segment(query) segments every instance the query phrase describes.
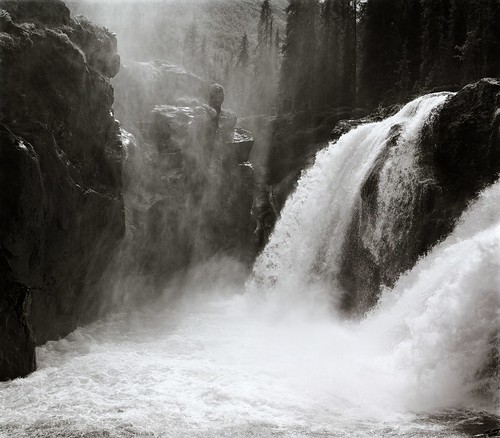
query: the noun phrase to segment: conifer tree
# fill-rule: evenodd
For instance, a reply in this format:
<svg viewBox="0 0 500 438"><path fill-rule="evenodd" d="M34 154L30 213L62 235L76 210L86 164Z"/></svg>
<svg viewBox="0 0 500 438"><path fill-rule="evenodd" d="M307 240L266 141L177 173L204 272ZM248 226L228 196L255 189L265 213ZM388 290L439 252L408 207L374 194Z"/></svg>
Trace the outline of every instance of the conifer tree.
<svg viewBox="0 0 500 438"><path fill-rule="evenodd" d="M447 44L447 40L449 20L449 0L422 0L422 46L421 85L425 88L431 88L437 86L445 85L449 79L446 74Z"/></svg>
<svg viewBox="0 0 500 438"><path fill-rule="evenodd" d="M249 68L250 64L249 43L247 34L245 33L242 37L239 49L239 53L234 71L235 71L234 88L237 99L244 112L245 112L250 89L249 91Z"/></svg>
<svg viewBox="0 0 500 438"><path fill-rule="evenodd" d="M464 75L462 51L467 38L467 26L468 4L467 0L451 0L450 9L450 17L447 47L447 55L446 60L448 67L448 74L454 83L459 83Z"/></svg>
<svg viewBox="0 0 500 438"><path fill-rule="evenodd" d="M400 66L400 61L402 53L402 46L399 32L398 13L395 0L368 0L365 5L364 20L364 29L362 63L359 88L360 98L363 103L370 105L375 105L380 102L383 97L388 98L391 92L395 93L395 85L399 80L397 72Z"/></svg>
<svg viewBox="0 0 500 438"><path fill-rule="evenodd" d="M317 78L317 47L317 29L319 13L319 3L315 0L291 0L286 10L287 20L285 38L282 51L283 55L279 86L281 107L281 111L293 111L305 109L313 109L316 102L316 90L319 85Z"/></svg>
<svg viewBox="0 0 500 438"><path fill-rule="evenodd" d="M463 63L464 81L472 81L484 76L498 76L500 73L500 63L499 59L500 43L500 5L498 0L469 0L467 3L467 13L468 17L467 36L464 44L460 47L461 57Z"/></svg>
<svg viewBox="0 0 500 438"><path fill-rule="evenodd" d="M318 101L321 108L325 108L329 106L334 106L339 104L339 89L341 82L341 66L340 62L342 49L341 38L340 15L339 4L339 0L325 0L321 13L321 42L319 68L319 76L323 85L323 91L322 95L318 96Z"/></svg>
<svg viewBox="0 0 500 438"><path fill-rule="evenodd" d="M264 0L261 6L260 17L258 25L257 44L254 60L254 65L252 91L251 110L255 113L271 113L276 91L276 63L275 59L276 53L274 49L273 34L273 15L271 7L270 0Z"/></svg>
<svg viewBox="0 0 500 438"><path fill-rule="evenodd" d="M249 63L250 59L249 54L249 46L248 37L246 33L245 33L242 38L240 45L239 55L238 56L236 66L239 70L246 71L244 72L248 71Z"/></svg>
<svg viewBox="0 0 500 438"><path fill-rule="evenodd" d="M341 100L341 105L349 105L355 103L356 83L356 72L357 32L357 0L342 0L340 4L340 25L343 31L342 71Z"/></svg>
<svg viewBox="0 0 500 438"><path fill-rule="evenodd" d="M193 68L195 64L197 48L198 34L198 26L194 20L189 26L186 33L184 41L183 64L189 68Z"/></svg>

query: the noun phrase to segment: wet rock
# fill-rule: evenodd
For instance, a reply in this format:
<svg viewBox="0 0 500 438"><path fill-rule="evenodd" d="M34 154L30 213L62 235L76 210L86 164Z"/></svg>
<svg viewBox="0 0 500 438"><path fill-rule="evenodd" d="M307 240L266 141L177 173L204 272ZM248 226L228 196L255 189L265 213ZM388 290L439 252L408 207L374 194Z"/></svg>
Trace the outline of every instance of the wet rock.
<svg viewBox="0 0 500 438"><path fill-rule="evenodd" d="M363 124L370 123L378 122L392 116L398 112L402 107L402 105L396 104L385 107L378 108L373 112L363 117L353 119L341 120L336 123L330 133L329 141L336 141L343 135L347 133L351 130Z"/></svg>
<svg viewBox="0 0 500 438"><path fill-rule="evenodd" d="M372 120L360 119L354 119L350 120L342 120L337 123L332 130L330 134L330 140L335 141L339 139L343 135L347 133L351 130L361 125L362 124L367 123Z"/></svg>
<svg viewBox="0 0 500 438"><path fill-rule="evenodd" d="M149 62L126 62L114 80L116 99L115 110L125 129L133 134L137 140L137 155L127 154L125 182L134 178L134 186L129 185L125 194L128 226L130 233L129 245L137 258L129 270L137 272L159 291L167 280L193 265L202 262L215 255L230 255L250 263L256 251L254 240L255 221L251 213L253 199L254 169L246 163L253 145L253 138L249 132L235 128L238 116L223 108L224 90L222 86L207 82L178 66L162 61ZM126 176L132 171L134 176Z"/></svg>
<svg viewBox="0 0 500 438"><path fill-rule="evenodd" d="M122 145L119 126L112 114L113 92L109 79L117 70L116 38L106 30L92 26L89 22L72 20L64 4L56 0L43 1L1 1L0 8L6 9L0 15L0 24L4 33L0 37L0 54L2 77L0 88L0 258L0 326L10 335L0 341L0 380L23 375L34 369L34 345L65 335L78 325L98 317L102 297L99 284L107 263L124 233L124 219L122 193Z"/></svg>
<svg viewBox="0 0 500 438"><path fill-rule="evenodd" d="M483 433L473 435L475 436L473 437L479 437L483 438L492 437L500 437L500 427L499 429L495 429L487 430Z"/></svg>
<svg viewBox="0 0 500 438"><path fill-rule="evenodd" d="M493 79L484 79L465 87L446 103L436 119L427 129L422 140L428 162L435 164L439 184L445 188L450 190L456 195L465 194L462 203L466 203L482 189L496 180L500 169L500 81Z"/></svg>
<svg viewBox="0 0 500 438"><path fill-rule="evenodd" d="M36 370L35 344L30 322L31 292L29 288L18 282L7 279L4 277L0 279L0 285L2 292L0 295L0 328L2 335L2 345L0 349L0 375L2 380L11 379L24 376ZM0 269L4 272L9 270L6 260L4 258L0 262L3 266Z"/></svg>
<svg viewBox="0 0 500 438"><path fill-rule="evenodd" d="M117 52L117 39L115 34L111 33L105 28L95 26L89 20L84 17L75 17L72 28L72 32L68 32L68 35L75 44L84 52L87 64L96 70L102 75L108 78L113 78L118 72L120 68L120 57Z"/></svg>
<svg viewBox="0 0 500 438"><path fill-rule="evenodd" d="M411 212L407 218L398 219L390 225L397 231L375 245L372 241L373 231L377 227L379 198L384 195L384 188L379 186L381 170L393 144L389 141L386 151L377 160L361 189L361 198L353 217L344 250L344 257L341 269L341 283L346 291L344 305L349 311L364 312L378 300L380 286L392 286L400 275L414 265L417 260L452 231L456 222L470 201L474 199L480 191L498 178L500 171L500 82L492 79L485 79L468 86L449 98L424 128L417 147L414 172L418 179L411 196L401 190L401 199L394 200L396 209L400 208Z"/></svg>
<svg viewBox="0 0 500 438"><path fill-rule="evenodd" d="M126 166L126 173L134 171L136 181L141 183L128 188L125 196L132 233L130 245L137 256L136 265L131 268L139 272L159 288L173 276L191 266L205 261L214 256L230 255L250 263L255 255L256 248L254 236L255 222L251 214L253 199L253 167L246 162L253 144L253 139L250 133L241 129L235 130L236 116L228 110L222 110L219 116L213 107L188 98L175 98L176 105L157 105L150 114L150 118L142 135L142 141L137 148L141 152L131 159L132 164ZM146 177L136 179L139 172Z"/></svg>

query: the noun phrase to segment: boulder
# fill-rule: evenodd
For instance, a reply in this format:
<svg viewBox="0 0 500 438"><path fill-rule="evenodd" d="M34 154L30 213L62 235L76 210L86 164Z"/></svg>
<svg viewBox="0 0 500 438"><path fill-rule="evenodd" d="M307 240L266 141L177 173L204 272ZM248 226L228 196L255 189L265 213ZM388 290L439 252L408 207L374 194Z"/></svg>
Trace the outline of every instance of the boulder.
<svg viewBox="0 0 500 438"><path fill-rule="evenodd" d="M207 105L190 107L186 106L181 107L169 105L161 105L153 107L152 116L152 121L150 133L160 151L165 150L181 150L193 159L200 159L212 149L217 128L217 115L215 110Z"/></svg>
<svg viewBox="0 0 500 438"><path fill-rule="evenodd" d="M240 164L247 162L249 159L252 148L253 148L254 140L251 132L248 131L241 128L237 128L232 131L232 137L230 137L226 143L227 147L227 151L225 154L227 160Z"/></svg>
<svg viewBox="0 0 500 438"><path fill-rule="evenodd" d="M222 104L224 101L224 88L220 84L214 83L209 86L208 91L208 104L216 110L217 114L220 114L222 108Z"/></svg>
<svg viewBox="0 0 500 438"><path fill-rule="evenodd" d="M221 130L222 131L229 134L233 132L235 127L237 123L237 118L236 114L228 110L225 109L220 112L219 117L219 126Z"/></svg>
<svg viewBox="0 0 500 438"><path fill-rule="evenodd" d="M96 27L84 20L72 20L66 7L60 0L30 1L2 0L0 16L0 53L2 76L0 88L0 239L0 330L8 335L0 341L0 379L22 376L35 369L34 346L67 334L81 324L98 317L103 296L100 289L100 282L107 263L124 234L124 217L122 193L122 145L119 126L112 113L113 91L109 78L115 74L117 67L116 38L105 29Z"/></svg>

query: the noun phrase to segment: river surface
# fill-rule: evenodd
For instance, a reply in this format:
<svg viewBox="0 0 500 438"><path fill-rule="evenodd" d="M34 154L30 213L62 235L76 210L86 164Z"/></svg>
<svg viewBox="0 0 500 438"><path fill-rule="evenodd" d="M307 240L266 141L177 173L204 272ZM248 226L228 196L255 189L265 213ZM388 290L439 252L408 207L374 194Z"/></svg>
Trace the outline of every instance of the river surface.
<svg viewBox="0 0 500 438"><path fill-rule="evenodd" d="M262 305L242 295L233 297L194 298L172 310L145 309L125 314L117 314L105 320L77 330L66 338L37 348L39 369L29 377L0 384L0 437L104 437L111 436L208 437L457 437L468 436L495 426L495 418L483 411L439 410L413 412L403 405L415 403L403 394L405 374L387 368L383 357L369 359L369 351L359 351L349 325L336 325L320 317L311 322L304 314L280 317L272 306L263 311Z"/></svg>

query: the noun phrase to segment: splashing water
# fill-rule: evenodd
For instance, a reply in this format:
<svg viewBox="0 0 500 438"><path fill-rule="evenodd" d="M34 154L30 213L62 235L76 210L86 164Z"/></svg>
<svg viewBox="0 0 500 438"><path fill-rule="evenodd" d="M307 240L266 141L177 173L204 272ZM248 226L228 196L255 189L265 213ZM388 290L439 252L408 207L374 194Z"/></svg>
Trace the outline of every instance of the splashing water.
<svg viewBox="0 0 500 438"><path fill-rule="evenodd" d="M384 291L378 305L360 322L344 321L327 311L328 294L319 286L285 283L290 295L253 293L219 283L211 286L199 272L180 302L114 316L78 330L61 341L50 342L38 348L39 370L26 378L0 384L0 436L74 437L87 436L239 437L397 437L462 437L498 426L498 352L500 268L500 181L483 192L463 215L453 233L399 279L395 287ZM431 95L408 104L399 114L383 122L359 127L318 155L315 166L304 175L295 194L289 199L271 242L255 267L257 275L266 282L309 273L320 233L334 228L328 241L341 242L355 197L365 173L387 140L393 125L400 123L405 144L415 139L426 118L447 96ZM330 260L335 260L335 248L330 247ZM333 203L340 196L345 208Z"/></svg>
<svg viewBox="0 0 500 438"><path fill-rule="evenodd" d="M411 102L395 115L381 122L363 125L351 131L317 155L314 166L304 173L299 182L297 190L288 199L269 242L255 264L253 286L260 285L268 287L278 284L279 288L289 290L288 285L307 284L314 270L321 270L325 264L336 278L343 242L352 217L352 212L364 179L397 130L399 133L398 146L393 154L402 156L405 161L395 157L387 162L411 167L413 163L412 151L422 127L433 111L446 100L450 93L437 93L421 97ZM388 197L404 189L401 185L407 181L393 169L381 172L388 186L384 187ZM322 253L322 266L317 266L318 255Z"/></svg>

